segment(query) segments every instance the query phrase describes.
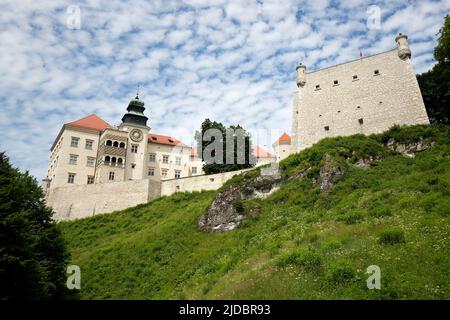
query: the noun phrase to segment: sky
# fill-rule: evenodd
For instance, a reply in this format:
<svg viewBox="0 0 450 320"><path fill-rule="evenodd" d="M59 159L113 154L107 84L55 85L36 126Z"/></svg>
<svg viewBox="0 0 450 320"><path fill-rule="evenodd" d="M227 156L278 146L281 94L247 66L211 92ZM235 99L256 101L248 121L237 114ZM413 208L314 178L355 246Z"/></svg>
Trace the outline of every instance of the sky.
<svg viewBox="0 0 450 320"><path fill-rule="evenodd" d="M396 48L394 38L400 31L409 36L415 73L427 71L434 65L433 50L445 14L450 13L450 0L434 1L362 1L358 0L338 1L325 0L305 1L284 0L280 1L246 0L125 1L97 0L74 1L64 0L0 0L0 150L5 151L15 166L22 170L28 170L40 180L45 177L52 144L63 124L94 113L113 125L118 125L129 101L135 96L138 84L152 132L176 137L191 146L194 142L194 133L206 117L226 125L239 124L253 133L270 130L272 140L285 131L290 133L293 93L295 89L295 67L300 61L311 71L358 58L360 53L366 56ZM259 145L270 152L271 141L262 141Z"/></svg>

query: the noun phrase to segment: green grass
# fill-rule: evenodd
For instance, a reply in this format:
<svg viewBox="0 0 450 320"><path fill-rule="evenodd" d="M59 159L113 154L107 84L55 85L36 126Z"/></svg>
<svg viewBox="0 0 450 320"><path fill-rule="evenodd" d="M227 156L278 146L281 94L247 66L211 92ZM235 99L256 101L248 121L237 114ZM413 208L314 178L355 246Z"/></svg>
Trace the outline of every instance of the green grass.
<svg viewBox="0 0 450 320"><path fill-rule="evenodd" d="M284 183L279 190L265 199L239 200L234 204L238 210L245 210L255 203L261 206L260 214L244 223L235 231L219 234L211 234L197 230L197 219L205 212L215 196L215 192L180 193L123 211L59 224L72 255L72 263L81 266L81 299L368 299L450 299L450 128L443 126L415 126L404 128L395 128L381 135L367 137L360 135L343 138L325 139L311 148L287 158L280 164L285 176L289 177L304 169L308 169L308 178ZM321 193L315 182L325 153L330 154L347 172L328 193ZM416 141L422 136L435 142L432 148L409 158L392 153L381 144L393 136L403 142ZM366 270L369 265L378 265L381 269L381 290L369 290L366 285L367 275ZM360 158L371 156L381 159L368 169L361 169L351 165ZM241 184L257 175L258 169L232 179L226 185Z"/></svg>

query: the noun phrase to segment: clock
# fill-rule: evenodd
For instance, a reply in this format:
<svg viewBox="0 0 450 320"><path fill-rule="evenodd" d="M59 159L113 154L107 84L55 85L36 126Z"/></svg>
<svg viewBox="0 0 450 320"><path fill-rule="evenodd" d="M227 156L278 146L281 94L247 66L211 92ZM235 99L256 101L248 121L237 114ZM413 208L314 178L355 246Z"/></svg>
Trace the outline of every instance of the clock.
<svg viewBox="0 0 450 320"><path fill-rule="evenodd" d="M143 137L143 134L141 130L137 129L132 129L130 133L130 139L136 142L138 142L142 141Z"/></svg>

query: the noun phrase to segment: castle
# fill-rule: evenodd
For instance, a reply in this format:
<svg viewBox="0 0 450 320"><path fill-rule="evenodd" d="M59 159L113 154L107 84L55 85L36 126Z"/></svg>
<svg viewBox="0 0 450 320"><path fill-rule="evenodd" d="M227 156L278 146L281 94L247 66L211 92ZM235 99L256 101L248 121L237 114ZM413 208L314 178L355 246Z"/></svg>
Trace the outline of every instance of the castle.
<svg viewBox="0 0 450 320"><path fill-rule="evenodd" d="M147 124L144 104L137 95L129 104L120 124L116 129L94 114L64 125L52 146L47 178L43 181L47 204L53 208L56 220L73 219L123 209L180 191L214 190L219 188L224 182L241 171L228 172L212 175L204 175L202 169L203 163L193 148L172 137L152 133ZM356 133L369 134L385 131L395 124L408 125L429 123L422 97L410 60L411 54L406 35L399 34L395 40L397 48L389 51L308 73L305 65L299 64L296 69L298 89L294 92L292 122L292 137L285 133L274 142L275 156L257 146L253 150L258 165L279 161L291 154L308 147L326 137L351 135Z"/></svg>

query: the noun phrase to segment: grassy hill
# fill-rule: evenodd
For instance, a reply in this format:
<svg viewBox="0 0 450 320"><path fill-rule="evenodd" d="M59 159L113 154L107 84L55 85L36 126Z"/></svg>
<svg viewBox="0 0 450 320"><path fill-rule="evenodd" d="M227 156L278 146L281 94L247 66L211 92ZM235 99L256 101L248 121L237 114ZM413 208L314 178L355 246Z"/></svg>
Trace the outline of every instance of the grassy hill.
<svg viewBox="0 0 450 320"><path fill-rule="evenodd" d="M259 214L241 225L235 230L225 233L208 233L197 229L198 218L205 213L217 192L180 193L116 213L59 224L72 255L72 263L81 266L81 299L90 299L305 299L450 299L450 127L416 126L402 128L396 127L383 134L369 137L358 135L342 138L325 139L311 148L283 160L281 167L285 179L279 190L264 199L251 199L240 204L244 211L256 204L261 208ZM345 169L345 173L328 192L321 192L317 179L326 153ZM434 143L432 147L409 158L389 150L385 145L393 139L399 143L426 141ZM366 286L366 268L372 264L381 267L381 290L368 290ZM244 176L236 176L221 189L238 184L259 173L259 168ZM373 159L369 168L361 168L356 165L359 159ZM294 177L306 168L308 173L303 179Z"/></svg>

